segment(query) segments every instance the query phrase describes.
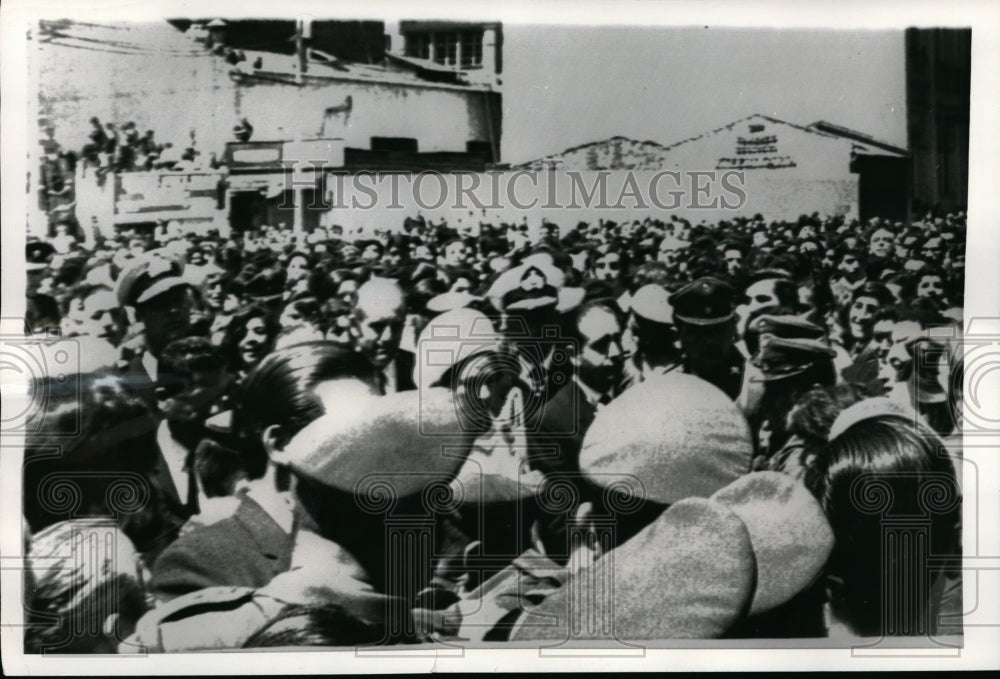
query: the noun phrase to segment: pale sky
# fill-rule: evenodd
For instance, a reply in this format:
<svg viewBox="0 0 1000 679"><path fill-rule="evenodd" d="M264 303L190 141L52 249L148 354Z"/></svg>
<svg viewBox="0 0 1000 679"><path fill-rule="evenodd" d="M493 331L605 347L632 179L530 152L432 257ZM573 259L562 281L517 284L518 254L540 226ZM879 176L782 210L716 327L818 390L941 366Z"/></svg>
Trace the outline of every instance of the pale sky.
<svg viewBox="0 0 1000 679"><path fill-rule="evenodd" d="M529 161L573 146L618 135L670 144L757 112L804 126L821 119L860 131L901 146L906 147L904 35L902 30L865 31L853 30L757 29L616 26L612 27L522 25L507 23L504 27L503 64L504 107L502 161L513 163Z"/></svg>

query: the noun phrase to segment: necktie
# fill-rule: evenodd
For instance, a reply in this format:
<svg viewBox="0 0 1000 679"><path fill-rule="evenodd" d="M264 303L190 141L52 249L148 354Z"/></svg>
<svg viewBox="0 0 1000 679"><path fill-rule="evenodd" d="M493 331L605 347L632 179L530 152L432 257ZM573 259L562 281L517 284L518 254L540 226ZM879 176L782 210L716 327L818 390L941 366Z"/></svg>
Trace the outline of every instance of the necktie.
<svg viewBox="0 0 1000 679"><path fill-rule="evenodd" d="M184 470L187 474L188 480L187 495L185 503L185 508L189 511L191 515L197 515L200 511L198 492L197 474L195 467L195 457L194 452L189 452L185 460Z"/></svg>

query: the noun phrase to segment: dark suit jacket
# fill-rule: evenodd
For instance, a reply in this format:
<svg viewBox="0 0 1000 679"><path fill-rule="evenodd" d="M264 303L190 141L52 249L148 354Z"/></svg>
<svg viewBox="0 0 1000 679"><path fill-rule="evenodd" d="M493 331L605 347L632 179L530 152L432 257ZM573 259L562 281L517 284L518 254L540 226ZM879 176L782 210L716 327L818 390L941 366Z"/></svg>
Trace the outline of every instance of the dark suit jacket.
<svg viewBox="0 0 1000 679"><path fill-rule="evenodd" d="M541 470L547 474L563 472L576 473L579 469L579 455L587 429L593 421L596 411L595 407L589 403L585 394L574 381L559 389L551 399L544 404L539 424L535 433L529 435L529 458L532 468Z"/></svg>
<svg viewBox="0 0 1000 679"><path fill-rule="evenodd" d="M271 581L274 576L289 569L293 544L292 538L254 501L248 497L243 497L239 507L232 516L212 524L197 528L177 540L161 554L154 564L152 587L158 599L166 600L211 586L230 586L261 587Z"/></svg>
<svg viewBox="0 0 1000 679"><path fill-rule="evenodd" d="M548 482L568 484L576 489L576 500L565 506L560 502L558 509L550 502L545 491L529 500L525 513L534 516L535 532L549 557L561 563L568 557L567 522L576 512L578 504L592 498L591 486L580 476L579 457L586 432L594 420L596 410L575 381L561 388L545 405L535 435L529 435L529 462L532 468L542 470Z"/></svg>

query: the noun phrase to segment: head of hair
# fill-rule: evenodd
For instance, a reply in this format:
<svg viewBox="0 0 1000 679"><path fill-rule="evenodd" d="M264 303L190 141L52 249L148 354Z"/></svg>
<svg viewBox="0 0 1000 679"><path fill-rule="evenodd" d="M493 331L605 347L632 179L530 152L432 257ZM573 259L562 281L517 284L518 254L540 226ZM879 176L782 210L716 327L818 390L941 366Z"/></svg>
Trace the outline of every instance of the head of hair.
<svg viewBox="0 0 1000 679"><path fill-rule="evenodd" d="M280 324L276 321L271 313L262 305L254 304L234 314L225 331L222 344L225 353L228 357L229 364L235 368L243 367L238 347L240 342L245 338L250 321L259 317L263 321L268 339L273 342L281 330Z"/></svg>
<svg viewBox="0 0 1000 679"><path fill-rule="evenodd" d="M898 596L916 597L911 619L896 622L896 633L926 634L930 613L928 606L929 591L912 591L915 585L906 578L886 580L886 574L899 574L904 560L956 553L959 520L961 515L960 496L953 464L936 434L912 418L893 415L882 415L859 420L829 441L825 453L817 458L816 465L819 481L815 490L835 534L835 546L828 563L828 573L842 583L832 594L831 606L835 614L859 635L877 636L891 631L883 629L886 602L899 600ZM907 553L889 549L885 533L887 516L922 516L928 519L929 539L926 550ZM928 568L926 563L907 565L907 573ZM884 590L886 582L895 583L893 593Z"/></svg>
<svg viewBox="0 0 1000 679"><path fill-rule="evenodd" d="M235 395L233 424L236 435L243 441L247 456L246 462L251 478L263 475L267 459L261 440L261 435L268 426L278 425L289 438L324 413L324 406L313 390L321 382L337 379L358 379L374 387L376 383L375 371L368 359L352 350L331 342L313 341L279 349L265 357L246 378Z"/></svg>

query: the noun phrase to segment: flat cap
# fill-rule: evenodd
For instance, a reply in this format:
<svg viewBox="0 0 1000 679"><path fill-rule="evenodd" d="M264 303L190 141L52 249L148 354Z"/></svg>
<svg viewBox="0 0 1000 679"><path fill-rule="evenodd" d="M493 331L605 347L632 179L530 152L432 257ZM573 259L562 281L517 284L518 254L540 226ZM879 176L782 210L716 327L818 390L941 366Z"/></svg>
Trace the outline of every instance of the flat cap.
<svg viewBox="0 0 1000 679"><path fill-rule="evenodd" d="M753 447L749 425L739 409L726 394L708 382L694 376L676 372L654 376L628 389L609 404L600 409L586 434L580 456L580 467L586 476L602 488L627 482L636 496L662 504L671 504L689 497L708 497L750 470ZM654 404L659 415L651 414L650 409Z"/></svg>
<svg viewBox="0 0 1000 679"><path fill-rule="evenodd" d="M713 277L702 277L682 288L668 298L669 303L673 306L675 320L694 325L711 325L727 322L734 317L736 292L734 288L727 283Z"/></svg>
<svg viewBox="0 0 1000 679"><path fill-rule="evenodd" d="M757 565L756 583L750 610L751 614L762 613L788 601L811 584L819 576L834 545L834 535L821 506L803 484L783 472L762 471L745 475L714 494L712 498L738 515L748 529Z"/></svg>
<svg viewBox="0 0 1000 679"><path fill-rule="evenodd" d="M721 637L742 615L752 595L754 572L754 552L747 528L736 514L713 500L692 497L675 504L631 539L569 577L565 584L520 618L511 634L511 640L569 640L573 629L572 639L635 641L684 638L701 639Z"/></svg>
<svg viewBox="0 0 1000 679"><path fill-rule="evenodd" d="M449 483L469 452L459 433L460 423L450 390L438 388L394 393L382 396L359 392L350 399L320 397L324 402L326 413L299 432L282 451L281 461L295 472L332 488L359 495L363 501L379 502L381 498L391 496L401 497L419 493L432 485Z"/></svg>

